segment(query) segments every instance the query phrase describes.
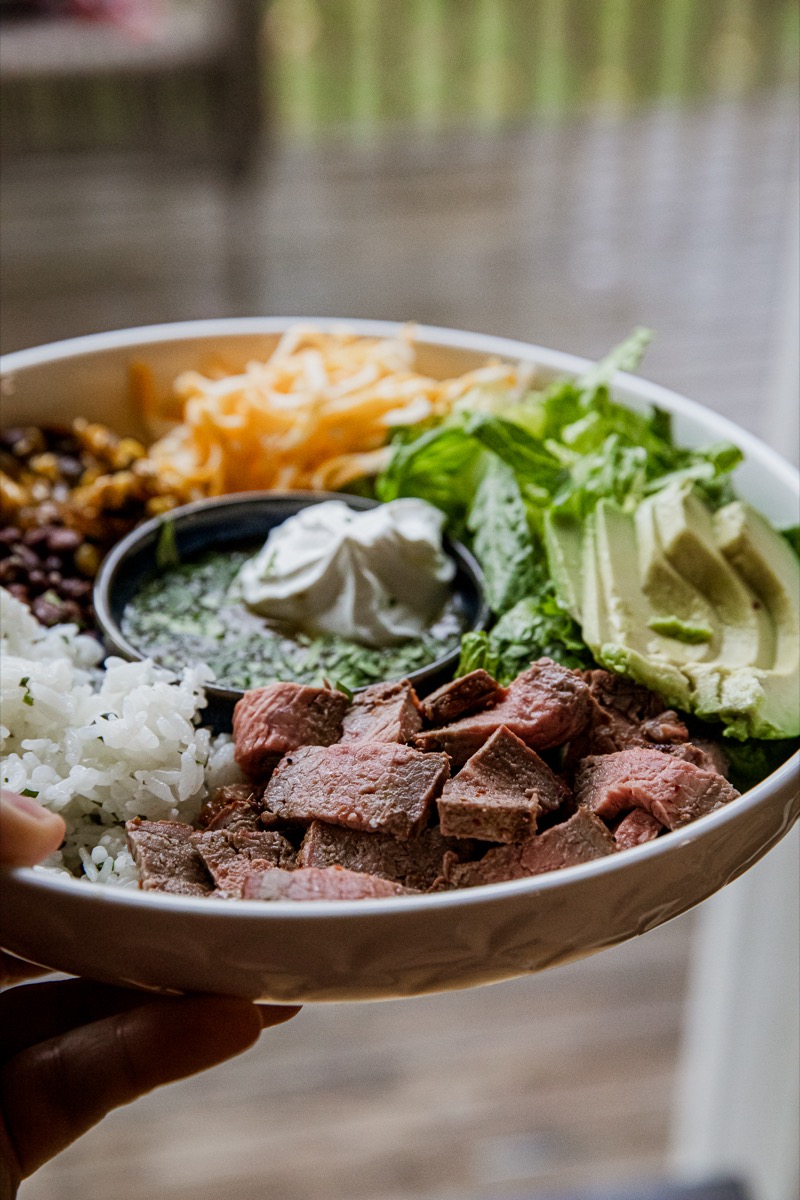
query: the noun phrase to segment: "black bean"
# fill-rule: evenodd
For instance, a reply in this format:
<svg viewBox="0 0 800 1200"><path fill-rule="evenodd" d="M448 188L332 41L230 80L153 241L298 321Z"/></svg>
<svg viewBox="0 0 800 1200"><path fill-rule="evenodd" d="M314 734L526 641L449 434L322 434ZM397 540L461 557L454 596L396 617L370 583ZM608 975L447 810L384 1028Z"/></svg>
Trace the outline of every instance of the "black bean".
<svg viewBox="0 0 800 1200"><path fill-rule="evenodd" d="M80 606L75 601L69 600L65 600L61 606L61 615L60 620L64 622L72 622L80 624L82 620L82 614Z"/></svg>
<svg viewBox="0 0 800 1200"><path fill-rule="evenodd" d="M42 595L35 598L32 603L31 607L34 615L40 623L46 626L51 626L60 623L65 619L63 615L63 605L57 605Z"/></svg>
<svg viewBox="0 0 800 1200"><path fill-rule="evenodd" d="M25 530L23 537L25 545L31 547L35 547L47 542L51 531L49 526L39 526Z"/></svg>
<svg viewBox="0 0 800 1200"><path fill-rule="evenodd" d="M63 572L64 562L61 556L52 554L43 559L42 566L45 571L54 571Z"/></svg>
<svg viewBox="0 0 800 1200"><path fill-rule="evenodd" d="M22 534L16 526L6 526L0 530L0 545L10 547L21 540Z"/></svg>
<svg viewBox="0 0 800 1200"><path fill-rule="evenodd" d="M13 556L29 571L38 568L40 564L39 557L30 546L23 544L18 544L15 548Z"/></svg>
<svg viewBox="0 0 800 1200"><path fill-rule="evenodd" d="M15 582L8 585L7 590L17 599L23 603L27 604L29 595L27 586L24 584Z"/></svg>
<svg viewBox="0 0 800 1200"><path fill-rule="evenodd" d="M15 554L0 560L0 582L4 585L19 581L24 578L27 573Z"/></svg>
<svg viewBox="0 0 800 1200"><path fill-rule="evenodd" d="M90 595L92 590L92 584L87 580L68 578L62 580L60 590L62 595L70 599L76 600L80 600Z"/></svg>
<svg viewBox="0 0 800 1200"><path fill-rule="evenodd" d="M31 589L42 591L48 584L48 575L42 570L37 568L29 572L28 577L28 583Z"/></svg>
<svg viewBox="0 0 800 1200"><path fill-rule="evenodd" d="M60 588L63 581L62 575L60 571L52 571L47 574L47 583L56 590ZM31 579L34 573L35 572L31 572Z"/></svg>
<svg viewBox="0 0 800 1200"><path fill-rule="evenodd" d="M72 529L60 527L48 530L47 542L48 548L55 553L61 553L72 552L80 545L82 538L78 532Z"/></svg>

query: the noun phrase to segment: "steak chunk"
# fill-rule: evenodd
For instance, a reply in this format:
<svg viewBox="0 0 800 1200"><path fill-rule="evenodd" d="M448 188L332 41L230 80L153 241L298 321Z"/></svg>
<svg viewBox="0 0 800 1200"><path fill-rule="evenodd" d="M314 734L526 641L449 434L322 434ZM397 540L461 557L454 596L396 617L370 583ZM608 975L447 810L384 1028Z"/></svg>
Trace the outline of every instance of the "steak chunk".
<svg viewBox="0 0 800 1200"><path fill-rule="evenodd" d="M528 839L522 843L493 848L478 862L458 864L449 855L445 856L445 879L457 887L474 886L505 881L547 872L599 858L615 852L616 847L613 837L601 820L585 809L580 809L566 821Z"/></svg>
<svg viewBox="0 0 800 1200"><path fill-rule="evenodd" d="M408 680L375 684L355 696L351 705L344 716L342 742L365 741L405 743L422 728L422 719L418 700L414 688Z"/></svg>
<svg viewBox="0 0 800 1200"><path fill-rule="evenodd" d="M428 890L442 874L443 856L449 845L437 828L426 829L416 837L402 841L387 834L359 832L315 820L308 828L297 858L297 866L321 868L337 866L394 881L416 890Z"/></svg>
<svg viewBox="0 0 800 1200"><path fill-rule="evenodd" d="M294 683L276 683L246 692L234 707L233 728L236 761L246 775L255 778L267 778L282 755L303 745L329 745L339 740L342 733L342 719L349 702L343 693L331 689L309 687Z"/></svg>
<svg viewBox="0 0 800 1200"><path fill-rule="evenodd" d="M479 668L444 685L432 693L422 701L422 711L429 724L436 725L447 724L479 708L483 708L502 700L506 694L506 689L501 687L486 670Z"/></svg>
<svg viewBox="0 0 800 1200"><path fill-rule="evenodd" d="M411 890L389 880L333 866L325 868L308 867L290 871L277 868L260 871L253 870L245 879L242 894L243 898L270 901L286 899L298 901L329 900L350 900L414 894Z"/></svg>
<svg viewBox="0 0 800 1200"><path fill-rule="evenodd" d="M511 683L504 698L491 708L464 718L450 725L418 734L412 743L424 750L443 750L451 756L454 767L462 766L503 724L532 749L543 750L563 744L584 728L591 710L591 696L587 684L575 673L543 657L521 674Z"/></svg>
<svg viewBox="0 0 800 1200"><path fill-rule="evenodd" d="M654 749L634 748L612 754L588 757L579 764L575 786L576 800L607 820L635 807L647 809L667 829L676 829L720 807L740 794L717 772L703 769L690 762Z"/></svg>
<svg viewBox="0 0 800 1200"><path fill-rule="evenodd" d="M231 832L229 828L220 830L195 833L191 840L219 891L231 898L241 897L244 880L253 869L291 868L295 861L295 853L290 843L277 832Z"/></svg>
<svg viewBox="0 0 800 1200"><path fill-rule="evenodd" d="M236 800L217 812L207 826L208 831L222 830L249 831L257 831L263 828L260 819L260 810L246 800Z"/></svg>
<svg viewBox="0 0 800 1200"><path fill-rule="evenodd" d="M688 741L688 729L673 710L664 710L662 698L647 688L619 675L600 669L576 672L586 681L597 707L594 715L576 746L571 748L571 759L581 758L587 755L612 753L634 747L668 746Z"/></svg>
<svg viewBox="0 0 800 1200"><path fill-rule="evenodd" d="M659 821L644 809L635 808L622 819L614 832L614 839L619 850L626 849L654 839L664 828Z"/></svg>
<svg viewBox="0 0 800 1200"><path fill-rule="evenodd" d="M256 817L260 809L262 789L250 783L234 783L218 787L204 802L199 814L198 823L199 828L210 828L217 827L217 821L232 806L245 806L252 809ZM226 824L223 818L222 824Z"/></svg>
<svg viewBox="0 0 800 1200"><path fill-rule="evenodd" d="M128 846L140 873L139 887L145 890L157 890L180 895L207 896L212 890L212 882L201 858L192 842L194 831L191 825L170 821L147 821L136 818L126 823Z"/></svg>
<svg viewBox="0 0 800 1200"><path fill-rule="evenodd" d="M686 760L706 770L714 771L727 778L729 767L728 761L723 748L711 740L703 739L695 739L691 742L679 743L662 747L665 752Z"/></svg>
<svg viewBox="0 0 800 1200"><path fill-rule="evenodd" d="M521 841L535 833L538 813L542 809L554 811L564 799L564 791L550 768L510 730L502 725L466 764L455 778L448 781L438 802L441 830L444 835L507 843Z"/></svg>
<svg viewBox="0 0 800 1200"><path fill-rule="evenodd" d="M285 756L276 769L265 792L267 810L285 820L306 822L320 820L354 829L393 834L406 839L420 831L426 824L432 802L438 797L449 774L448 758L443 754L424 754L407 746L391 743L359 741L325 747L307 746Z"/></svg>

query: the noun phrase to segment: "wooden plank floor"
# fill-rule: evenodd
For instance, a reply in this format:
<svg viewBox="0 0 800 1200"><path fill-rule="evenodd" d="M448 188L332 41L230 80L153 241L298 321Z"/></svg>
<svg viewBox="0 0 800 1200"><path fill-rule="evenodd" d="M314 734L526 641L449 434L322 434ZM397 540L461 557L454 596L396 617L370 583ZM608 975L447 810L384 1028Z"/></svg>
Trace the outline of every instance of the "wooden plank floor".
<svg viewBox="0 0 800 1200"><path fill-rule="evenodd" d="M518 130L495 140L467 137L425 144L401 140L366 151L334 144L313 152L279 148L248 195L232 200L212 176L141 170L111 161L67 167L51 161L3 172L2 346L6 350L92 330L182 318L247 313L332 314L414 319L517 336L594 357L641 323L658 331L643 374L702 400L756 431L766 431L797 121L795 97L773 93L684 111L652 111L617 121L589 120ZM691 915L629 944L551 973L470 992L383 1004L308 1008L291 1024L265 1034L254 1051L208 1075L172 1087L112 1116L23 1187L23 1200L160 1197L169 1200L505 1200L575 1186L645 1178L663 1170L692 926Z"/></svg>

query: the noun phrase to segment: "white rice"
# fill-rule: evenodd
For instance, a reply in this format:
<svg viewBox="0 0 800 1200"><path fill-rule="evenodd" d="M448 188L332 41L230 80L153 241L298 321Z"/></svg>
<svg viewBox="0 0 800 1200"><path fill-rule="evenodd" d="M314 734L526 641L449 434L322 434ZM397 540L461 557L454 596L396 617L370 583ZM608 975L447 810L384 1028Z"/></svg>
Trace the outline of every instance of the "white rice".
<svg viewBox="0 0 800 1200"><path fill-rule="evenodd" d="M0 784L16 792L31 795L64 818L68 830L62 848L42 865L43 869L65 871L91 882L133 885L139 876L126 844L124 822L134 817L194 821L209 790L242 777L233 760L233 746L229 735L215 737L198 723L205 701L204 686L213 677L206 668L187 669L180 678L148 661L133 664L115 657L108 658L101 670L102 649L94 638L80 634L73 624L44 629L21 603L0 587Z"/></svg>

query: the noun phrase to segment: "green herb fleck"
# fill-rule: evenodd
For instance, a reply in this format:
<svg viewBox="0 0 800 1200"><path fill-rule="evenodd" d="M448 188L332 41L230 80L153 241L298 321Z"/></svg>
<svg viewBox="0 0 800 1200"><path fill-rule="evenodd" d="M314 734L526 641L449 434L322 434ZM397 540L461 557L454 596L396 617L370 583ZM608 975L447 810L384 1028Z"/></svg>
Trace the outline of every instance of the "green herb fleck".
<svg viewBox="0 0 800 1200"><path fill-rule="evenodd" d="M162 522L158 535L156 546L155 555L157 565L161 570L180 565L180 557L177 546L174 522L166 517Z"/></svg>
<svg viewBox="0 0 800 1200"><path fill-rule="evenodd" d="M692 645L706 643L710 641L713 636L713 630L707 626L686 621L674 615L667 617L653 617L648 622L648 627L656 633L662 636L672 638L683 643Z"/></svg>

